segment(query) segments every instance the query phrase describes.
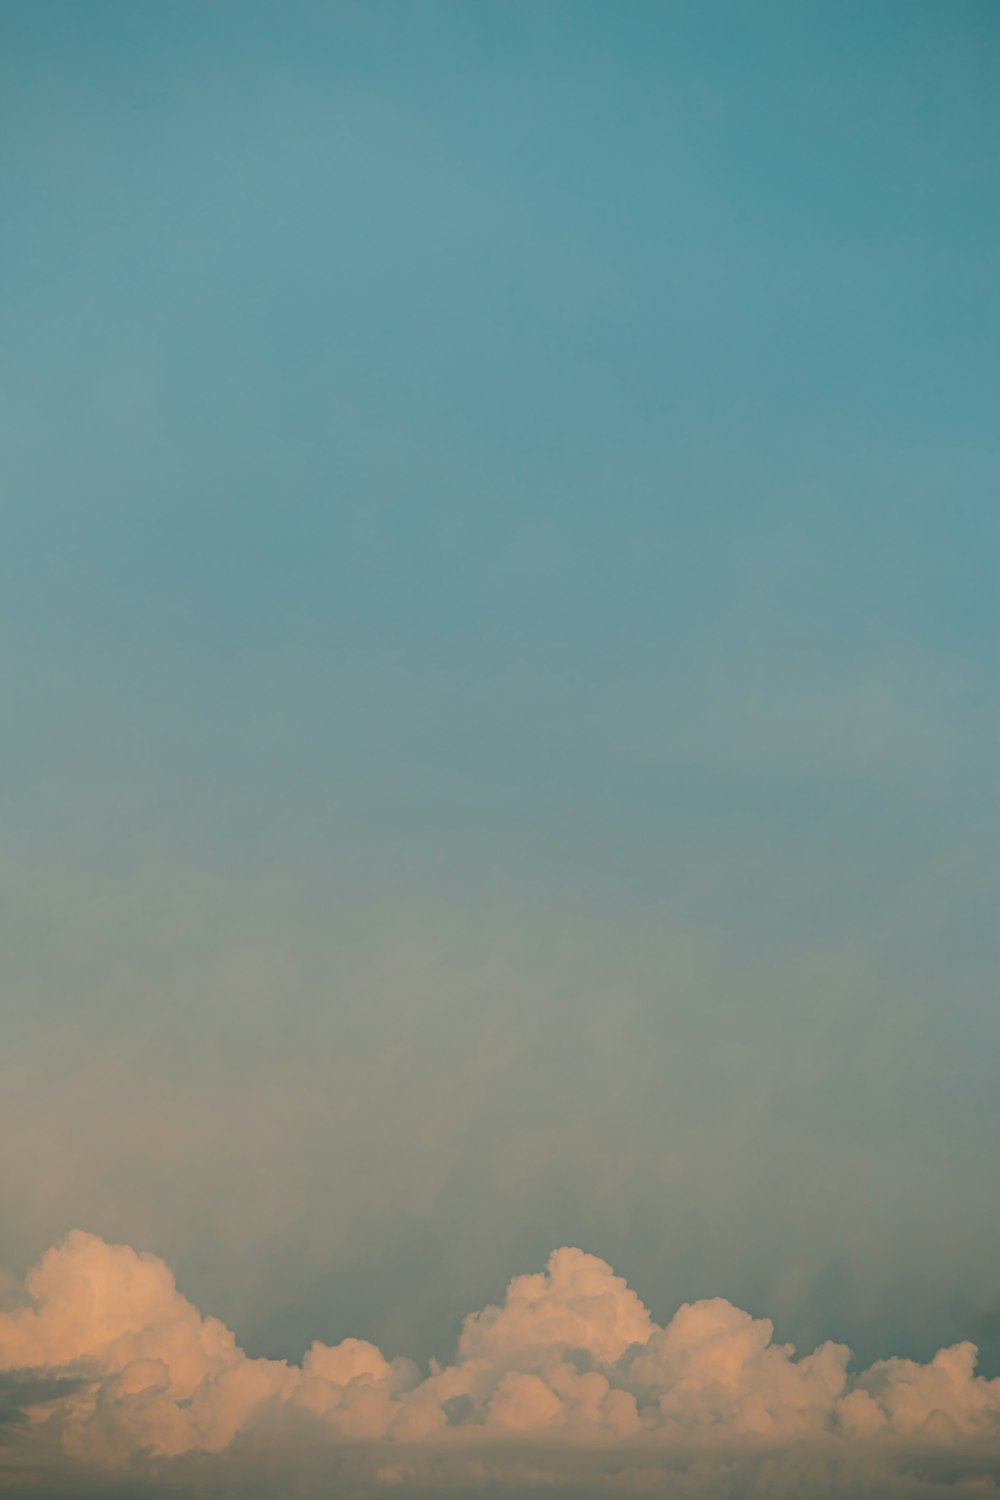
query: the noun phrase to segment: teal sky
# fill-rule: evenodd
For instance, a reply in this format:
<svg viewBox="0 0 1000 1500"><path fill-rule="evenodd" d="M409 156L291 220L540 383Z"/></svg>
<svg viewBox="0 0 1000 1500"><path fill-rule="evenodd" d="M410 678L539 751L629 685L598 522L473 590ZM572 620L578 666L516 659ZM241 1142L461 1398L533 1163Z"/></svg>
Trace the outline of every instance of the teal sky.
<svg viewBox="0 0 1000 1500"><path fill-rule="evenodd" d="M251 1351L297 1356L310 1338L357 1334L420 1357L447 1346L462 1315L567 1242L608 1258L664 1316L682 1299L718 1293L773 1319L783 1338L844 1338L866 1359L978 1337L987 1369L1000 1372L996 1105L998 524L1000 12L992 3L588 3L6 3L0 5L2 545L0 549L3 1035L0 1069L0 1261L17 1270L74 1224L167 1256L192 1298L229 1321Z"/></svg>

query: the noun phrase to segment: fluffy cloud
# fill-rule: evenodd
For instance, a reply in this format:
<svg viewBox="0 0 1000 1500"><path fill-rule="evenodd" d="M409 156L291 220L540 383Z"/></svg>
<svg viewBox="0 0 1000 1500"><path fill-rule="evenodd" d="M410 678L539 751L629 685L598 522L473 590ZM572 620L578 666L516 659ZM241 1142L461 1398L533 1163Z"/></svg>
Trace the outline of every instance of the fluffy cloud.
<svg viewBox="0 0 1000 1500"><path fill-rule="evenodd" d="M184 1299L163 1261L77 1230L43 1257L26 1279L24 1304L0 1314L0 1361L8 1402L20 1400L23 1420L10 1425L0 1477L30 1474L33 1491L77 1492L111 1493L122 1480L189 1494L275 1493L268 1466L276 1466L282 1493L352 1495L516 1492L519 1498L561 1483L575 1494L706 1496L1000 1495L1000 1381L977 1378L972 1344L942 1350L926 1365L893 1358L851 1375L847 1347L829 1343L798 1360L792 1347L773 1343L773 1327L719 1298L682 1306L665 1327L656 1325L635 1293L602 1261L571 1247L554 1251L544 1272L514 1279L503 1302L466 1318L454 1363L425 1372L359 1339L311 1346L301 1365L246 1357L228 1328Z"/></svg>

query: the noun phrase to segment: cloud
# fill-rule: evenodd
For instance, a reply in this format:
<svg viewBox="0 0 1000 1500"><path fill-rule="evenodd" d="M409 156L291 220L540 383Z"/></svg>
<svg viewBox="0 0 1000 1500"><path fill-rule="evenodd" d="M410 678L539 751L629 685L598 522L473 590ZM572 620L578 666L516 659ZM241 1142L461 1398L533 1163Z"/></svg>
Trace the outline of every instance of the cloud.
<svg viewBox="0 0 1000 1500"><path fill-rule="evenodd" d="M851 1374L847 1347L829 1342L803 1358L773 1340L773 1327L719 1298L683 1305L663 1328L655 1324L634 1291L604 1261L571 1247L554 1251L544 1272L514 1278L502 1303L467 1316L453 1363L424 1370L361 1339L312 1344L300 1365L245 1355L230 1330L183 1297L164 1261L76 1229L29 1271L23 1304L0 1314L0 1372L19 1419L8 1424L0 1484L29 1473L36 1493L114 1493L122 1486L180 1495L290 1492L321 1495L546 1494L560 1484L574 1494L750 1497L833 1495L1000 1495L1000 1382L976 1376L976 1348L967 1342L939 1351L928 1364L891 1358Z"/></svg>

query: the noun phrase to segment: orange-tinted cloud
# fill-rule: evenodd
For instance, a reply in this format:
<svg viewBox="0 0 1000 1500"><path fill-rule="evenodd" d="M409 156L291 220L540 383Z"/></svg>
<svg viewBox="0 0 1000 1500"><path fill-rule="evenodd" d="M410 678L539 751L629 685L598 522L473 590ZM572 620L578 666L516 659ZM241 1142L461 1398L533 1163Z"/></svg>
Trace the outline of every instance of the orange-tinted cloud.
<svg viewBox="0 0 1000 1500"><path fill-rule="evenodd" d="M37 1380L20 1443L43 1431L81 1474L162 1473L193 1455L218 1455L218 1463L244 1464L248 1450L282 1452L284 1464L302 1462L303 1447L353 1454L359 1495L407 1484L416 1491L508 1483L520 1492L562 1479L580 1489L578 1455L591 1454L585 1485L597 1493L768 1494L809 1493L847 1470L884 1493L993 1493L1000 1468L1000 1381L976 1377L974 1345L941 1350L928 1365L892 1358L851 1376L848 1348L828 1342L803 1359L772 1340L772 1326L717 1298L683 1306L664 1328L655 1324L634 1292L602 1261L575 1248L557 1249L543 1272L514 1279L503 1302L466 1318L454 1363L425 1373L361 1340L312 1345L301 1365L245 1356L230 1330L183 1298L163 1261L77 1230L46 1254L26 1278L27 1303L0 1315L0 1370ZM302 1493L312 1493L307 1473L297 1479Z"/></svg>

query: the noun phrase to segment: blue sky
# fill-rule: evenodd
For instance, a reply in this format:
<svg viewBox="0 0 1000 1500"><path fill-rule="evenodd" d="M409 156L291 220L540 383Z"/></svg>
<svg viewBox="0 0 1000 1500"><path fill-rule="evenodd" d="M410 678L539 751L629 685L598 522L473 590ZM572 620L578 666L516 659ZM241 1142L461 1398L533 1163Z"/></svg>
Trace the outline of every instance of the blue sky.
<svg viewBox="0 0 1000 1500"><path fill-rule="evenodd" d="M580 1243L638 1281L656 1310L715 1291L774 1316L783 1337L843 1337L868 1358L979 1333L995 1366L996 1272L997 657L998 13L992 4L330 4L45 4L2 5L2 610L5 951L5 1253L14 1270L75 1224L168 1256L202 1305L229 1318L251 1349L295 1355L309 1337L364 1333L412 1354L441 1348L461 1315L558 1243Z"/></svg>

